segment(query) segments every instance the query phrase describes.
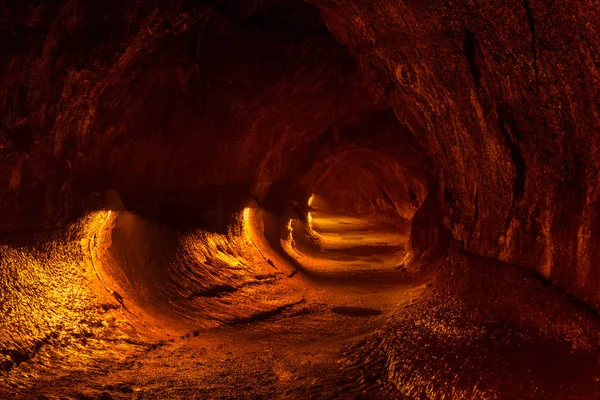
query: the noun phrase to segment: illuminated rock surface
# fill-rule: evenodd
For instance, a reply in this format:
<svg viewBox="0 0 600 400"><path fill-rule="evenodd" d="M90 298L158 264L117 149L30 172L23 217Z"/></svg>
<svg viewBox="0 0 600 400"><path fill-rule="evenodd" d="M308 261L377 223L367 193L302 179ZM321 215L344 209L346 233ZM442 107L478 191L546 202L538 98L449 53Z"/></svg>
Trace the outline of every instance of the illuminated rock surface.
<svg viewBox="0 0 600 400"><path fill-rule="evenodd" d="M0 1L0 398L28 399L353 398L593 399L600 397L599 247L598 68L600 13L592 2L508 1L497 2L312 0L128 1L43 0L35 2Z"/></svg>

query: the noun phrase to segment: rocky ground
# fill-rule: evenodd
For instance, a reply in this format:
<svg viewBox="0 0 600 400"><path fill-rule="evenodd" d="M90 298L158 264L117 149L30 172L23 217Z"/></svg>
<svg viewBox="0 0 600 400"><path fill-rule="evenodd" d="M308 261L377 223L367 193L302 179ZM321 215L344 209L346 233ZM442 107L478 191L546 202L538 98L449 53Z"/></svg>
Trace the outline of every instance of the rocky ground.
<svg viewBox="0 0 600 400"><path fill-rule="evenodd" d="M99 357L72 359L38 362L35 358L12 369L9 376L12 383L25 379L27 386L0 388L3 397L18 399L130 399L134 399L329 398L410 398L465 398L490 399L555 398L592 399L600 392L598 361L600 354L597 344L598 323L588 310L549 288L536 278L505 266L502 272L490 261L487 272L479 272L481 260L454 254L464 262L457 264L449 257L438 264L430 274L418 276L391 264L381 263L382 270L363 270L358 279L336 282L330 278L348 269L348 262L323 258L321 270L329 270L324 279L316 281L299 273L283 284L302 298L298 302L213 329L192 330L179 336L155 340L140 337L138 341L116 339L110 351ZM355 230L339 230L336 240L348 249L349 243L360 245L377 229L362 230L362 235ZM481 287L486 273L497 277L495 286ZM378 254L379 259L396 259L399 255L390 252ZM544 316L543 307L553 307L555 316ZM452 278L451 274L463 274L463 279ZM462 295L468 285L471 296ZM519 303L527 297L528 304Z"/></svg>

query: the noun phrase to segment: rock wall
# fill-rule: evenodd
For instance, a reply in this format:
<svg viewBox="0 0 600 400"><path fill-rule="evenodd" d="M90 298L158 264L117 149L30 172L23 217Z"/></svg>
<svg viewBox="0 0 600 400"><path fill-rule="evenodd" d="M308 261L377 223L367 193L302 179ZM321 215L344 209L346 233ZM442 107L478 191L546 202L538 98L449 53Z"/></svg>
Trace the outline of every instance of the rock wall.
<svg viewBox="0 0 600 400"><path fill-rule="evenodd" d="M600 284L598 270L599 209L598 113L600 109L598 86L600 12L592 2L511 1L465 2L438 0L430 2L377 0L370 2L358 1L316 0L330 29L342 44L347 46L359 62L373 97L384 100L394 108L398 120L416 135L428 151L451 211L445 221L455 241L467 251L531 269L596 308L600 306Z"/></svg>
<svg viewBox="0 0 600 400"><path fill-rule="evenodd" d="M126 1L114 6L102 1L41 1L38 6L2 2L0 31L2 35L0 100L2 121L0 137L0 231L35 230L72 219L98 203L104 189L116 189L127 208L157 219L207 225L212 229L223 228L229 215L240 210L250 194L262 199L272 182L303 160L310 160L311 143L328 130L340 116L375 107L362 86L354 62L328 32L315 8L301 2L252 2L230 1L206 6L190 2L154 2Z"/></svg>
<svg viewBox="0 0 600 400"><path fill-rule="evenodd" d="M427 182L423 182L418 179L406 168L402 165L401 160L389 157L384 154L364 151L359 151L348 154L336 164L332 165L329 171L322 176L314 190L322 197L328 207L334 212L350 215L370 215L391 221L396 221L404 223L411 220L415 212L420 206L427 194Z"/></svg>

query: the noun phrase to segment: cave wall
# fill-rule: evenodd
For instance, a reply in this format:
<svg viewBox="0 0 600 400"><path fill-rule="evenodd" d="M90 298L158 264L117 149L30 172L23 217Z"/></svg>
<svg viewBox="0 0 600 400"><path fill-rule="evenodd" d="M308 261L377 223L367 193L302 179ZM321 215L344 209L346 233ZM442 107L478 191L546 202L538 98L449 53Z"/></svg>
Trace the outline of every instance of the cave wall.
<svg viewBox="0 0 600 400"><path fill-rule="evenodd" d="M600 12L594 2L515 1L455 2L447 0L421 1L359 1L315 0L333 34L348 48L358 60L373 97L384 100L394 108L398 120L415 134L428 150L451 210L445 221L455 241L467 251L529 268L596 308L600 306L600 283L598 271L598 241L600 233L598 137L600 41Z"/></svg>
<svg viewBox="0 0 600 400"><path fill-rule="evenodd" d="M419 208L427 193L427 182L422 182L416 178L401 164L402 160L390 157L382 153L363 150L358 150L345 156L335 164L322 176L314 190L316 194L321 196L325 206L334 212L351 215L376 216L380 219L385 219L391 222L405 222L411 220L415 212Z"/></svg>
<svg viewBox="0 0 600 400"><path fill-rule="evenodd" d="M101 205L104 189L116 189L126 207L151 218L224 228L229 214L240 209L251 194L260 200L273 182L302 160L311 160L311 143L328 130L338 117L375 106L361 83L354 61L327 31L317 9L299 1L149 2L131 0L114 4L101 1L45 1L32 5L2 1L0 27L1 108L0 157L0 233L52 227L81 215L87 209Z"/></svg>

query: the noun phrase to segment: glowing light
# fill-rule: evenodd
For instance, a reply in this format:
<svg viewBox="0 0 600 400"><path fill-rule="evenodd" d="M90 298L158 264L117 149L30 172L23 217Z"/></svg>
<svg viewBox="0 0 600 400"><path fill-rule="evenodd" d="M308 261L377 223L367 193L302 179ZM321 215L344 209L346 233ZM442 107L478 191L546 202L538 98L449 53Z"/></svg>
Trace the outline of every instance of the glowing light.
<svg viewBox="0 0 600 400"><path fill-rule="evenodd" d="M310 212L308 212L307 219L307 225L309 230L311 231L313 230L312 227L312 216Z"/></svg>
<svg viewBox="0 0 600 400"><path fill-rule="evenodd" d="M312 194L311 195L308 200L308 206L311 206L314 199L314 196L316 195Z"/></svg>
<svg viewBox="0 0 600 400"><path fill-rule="evenodd" d="M242 216L242 227L247 239L251 241L253 240L252 235L252 228L250 218L250 208L246 207L243 211Z"/></svg>

